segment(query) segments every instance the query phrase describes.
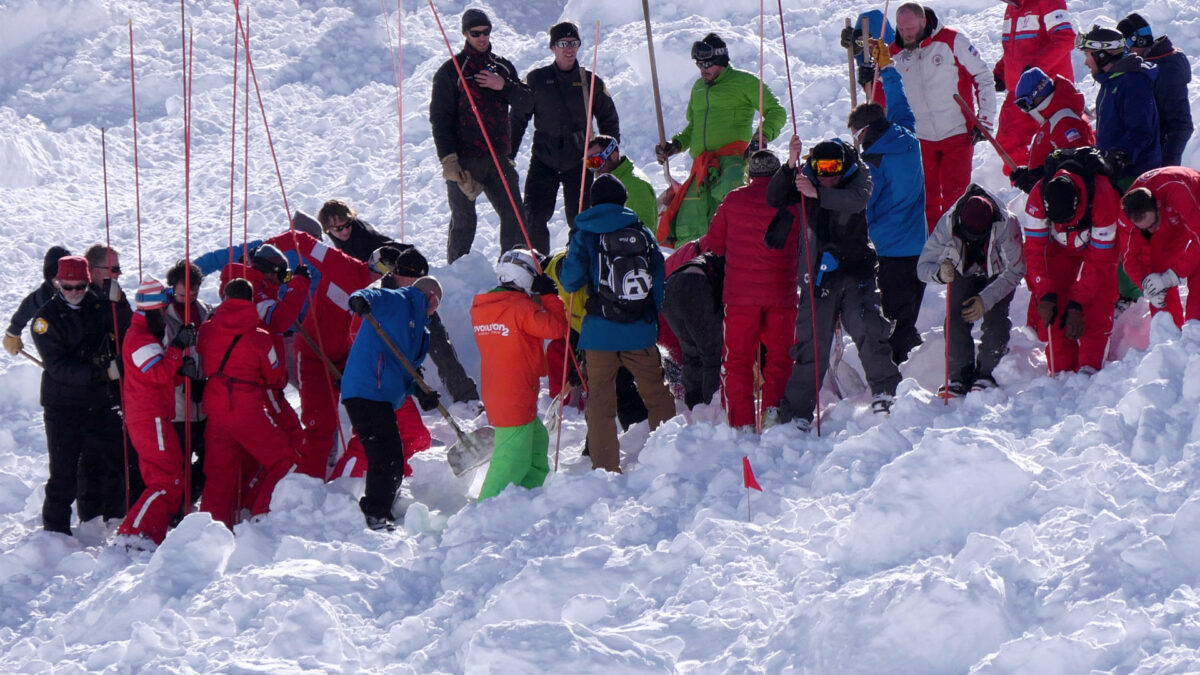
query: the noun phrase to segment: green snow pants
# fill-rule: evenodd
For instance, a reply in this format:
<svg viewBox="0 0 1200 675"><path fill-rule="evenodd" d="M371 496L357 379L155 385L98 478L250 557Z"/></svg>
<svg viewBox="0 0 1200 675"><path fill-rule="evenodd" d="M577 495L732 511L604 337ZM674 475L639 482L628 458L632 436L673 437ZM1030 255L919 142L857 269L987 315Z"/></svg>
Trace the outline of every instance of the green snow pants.
<svg viewBox="0 0 1200 675"><path fill-rule="evenodd" d="M528 489L540 487L549 471L547 454L548 448L548 432L539 418L524 425L513 427L497 427L495 435L495 450L479 496L479 501L498 495L510 484L516 484Z"/></svg>

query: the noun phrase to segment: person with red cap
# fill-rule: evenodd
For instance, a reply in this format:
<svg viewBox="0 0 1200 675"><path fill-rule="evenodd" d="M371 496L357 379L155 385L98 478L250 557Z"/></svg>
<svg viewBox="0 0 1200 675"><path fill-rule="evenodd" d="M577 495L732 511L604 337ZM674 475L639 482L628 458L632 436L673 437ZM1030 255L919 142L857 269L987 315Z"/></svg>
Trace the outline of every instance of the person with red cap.
<svg viewBox="0 0 1200 675"><path fill-rule="evenodd" d="M125 516L123 433L119 407L119 386L120 372L114 335L121 326L114 327L112 309L91 287L88 261L79 255L59 258L55 279L56 295L36 312L31 327L32 336L43 363L40 397L43 408L49 460L49 471L42 512L43 529L71 535L71 505L74 500L81 524L97 516L117 518ZM81 476L78 470L81 464L87 469Z"/></svg>
<svg viewBox="0 0 1200 675"><path fill-rule="evenodd" d="M947 318L949 342L948 386L942 387L955 396L995 387L994 369L1007 350L1011 326L1009 307L1015 291L1026 271L1020 226L1015 215L1010 213L995 196L976 184L971 184L964 195L943 216L925 244L917 266L917 274L925 283L948 286L950 314ZM982 323L981 344L977 354L972 332L973 325L981 319Z"/></svg>
<svg viewBox="0 0 1200 675"><path fill-rule="evenodd" d="M1122 198L1122 240L1125 244L1122 262L1130 277L1137 280L1154 313L1168 311L1178 327L1186 320L1200 319L1200 291L1191 294L1190 281L1200 268L1200 170L1173 166L1149 171L1137 178ZM1181 304L1178 285L1188 280L1189 293L1185 312Z"/></svg>
<svg viewBox="0 0 1200 675"><path fill-rule="evenodd" d="M276 424L268 412L268 392L283 389L288 376L277 343L271 334L259 326L259 316L253 300L254 289L248 280L232 279L225 285L222 303L199 331L197 347L208 383L204 389L203 404L208 416L206 428L205 483L200 508L231 529L235 523L239 485L238 469L248 455L264 468L248 505L252 514L266 513L275 484L297 466L300 458L292 438Z"/></svg>
<svg viewBox="0 0 1200 675"><path fill-rule="evenodd" d="M137 451L141 474L146 486L141 496L126 515L114 541L129 548L153 549L164 540L171 517L183 503L184 460L179 439L170 426L175 410L175 386L185 365L184 350L196 344L196 327L190 324L180 327L164 349L165 325L164 309L169 304L166 289L158 279L147 277L142 280L135 296L136 309L122 347L125 376L122 381L125 421L132 444ZM188 366L197 377L195 360L189 360Z"/></svg>
<svg viewBox="0 0 1200 675"><path fill-rule="evenodd" d="M1114 317L1113 308L1118 297L1117 270L1120 253L1118 238L1119 196L1107 176L1089 173L1076 161L1061 162L1052 175L1035 185L1029 196L1026 211L1034 219L1025 225L1026 281L1043 328L1038 337L1049 340L1048 358L1051 373L1077 371L1092 374L1101 368Z"/></svg>
<svg viewBox="0 0 1200 675"><path fill-rule="evenodd" d="M1074 76L1071 55L1076 35L1064 0L1004 0L1005 8L1001 40L1002 55L993 70L996 92L1008 92L1000 108L996 140L1018 165L1028 164L1029 140L1037 131L1037 124L1017 103L1020 94L1016 85L1025 70L1035 67L1052 79L1060 77L1073 82ZM1009 172L1006 164L1003 171Z"/></svg>

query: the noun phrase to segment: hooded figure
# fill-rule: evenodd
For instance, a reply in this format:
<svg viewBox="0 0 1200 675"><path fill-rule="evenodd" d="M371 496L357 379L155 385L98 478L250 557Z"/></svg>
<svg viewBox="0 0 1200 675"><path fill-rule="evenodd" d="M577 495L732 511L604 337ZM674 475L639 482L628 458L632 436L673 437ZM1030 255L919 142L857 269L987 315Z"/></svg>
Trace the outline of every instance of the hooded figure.
<svg viewBox="0 0 1200 675"><path fill-rule="evenodd" d="M24 328L40 307L50 300L57 291L53 283L57 270L59 259L72 254L64 247L55 245L49 248L45 254L43 264L43 283L24 298L13 315L3 338L4 349L12 356L19 354L24 347L20 337Z"/></svg>

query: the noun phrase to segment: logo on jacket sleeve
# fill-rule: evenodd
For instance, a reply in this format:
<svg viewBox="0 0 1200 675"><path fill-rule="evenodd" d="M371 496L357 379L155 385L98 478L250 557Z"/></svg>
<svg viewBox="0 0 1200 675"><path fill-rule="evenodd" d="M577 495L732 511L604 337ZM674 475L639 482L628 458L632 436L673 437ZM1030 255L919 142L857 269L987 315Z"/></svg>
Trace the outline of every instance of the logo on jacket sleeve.
<svg viewBox="0 0 1200 675"><path fill-rule="evenodd" d="M45 319L41 318L37 318L32 326L32 331L35 333L40 335L45 333L48 329L48 324Z"/></svg>

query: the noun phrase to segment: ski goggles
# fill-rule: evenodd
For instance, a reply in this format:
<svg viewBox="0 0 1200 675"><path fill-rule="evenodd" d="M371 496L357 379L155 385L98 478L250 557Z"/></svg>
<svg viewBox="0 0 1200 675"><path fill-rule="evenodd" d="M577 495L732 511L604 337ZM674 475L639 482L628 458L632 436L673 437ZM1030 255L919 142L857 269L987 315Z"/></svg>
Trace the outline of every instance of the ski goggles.
<svg viewBox="0 0 1200 675"><path fill-rule="evenodd" d="M1051 80L1047 79L1038 83L1036 87L1028 93L1014 98L1013 103L1019 109L1027 113L1036 108L1039 103L1050 93L1052 86Z"/></svg>
<svg viewBox="0 0 1200 675"><path fill-rule="evenodd" d="M810 161L810 166L813 172L819 177L827 177L840 175L844 172L845 164L843 160L839 159L818 159Z"/></svg>
<svg viewBox="0 0 1200 675"><path fill-rule="evenodd" d="M597 153L587 155L586 164L589 169L596 170L603 166L607 160L617 148L617 144L615 139L610 141L604 149Z"/></svg>
<svg viewBox="0 0 1200 675"><path fill-rule="evenodd" d="M577 39L563 39L554 42L552 46L560 49L579 48L581 44L581 40Z"/></svg>
<svg viewBox="0 0 1200 675"><path fill-rule="evenodd" d="M691 58L696 61L698 66L702 68L707 68L714 64L715 60L728 55L726 47L714 47L706 42L698 41L693 43L691 50Z"/></svg>
<svg viewBox="0 0 1200 675"><path fill-rule="evenodd" d="M1076 49L1087 51L1098 51L1121 50L1126 49L1126 44L1124 39L1101 40L1088 39L1085 34L1077 34L1075 44Z"/></svg>

